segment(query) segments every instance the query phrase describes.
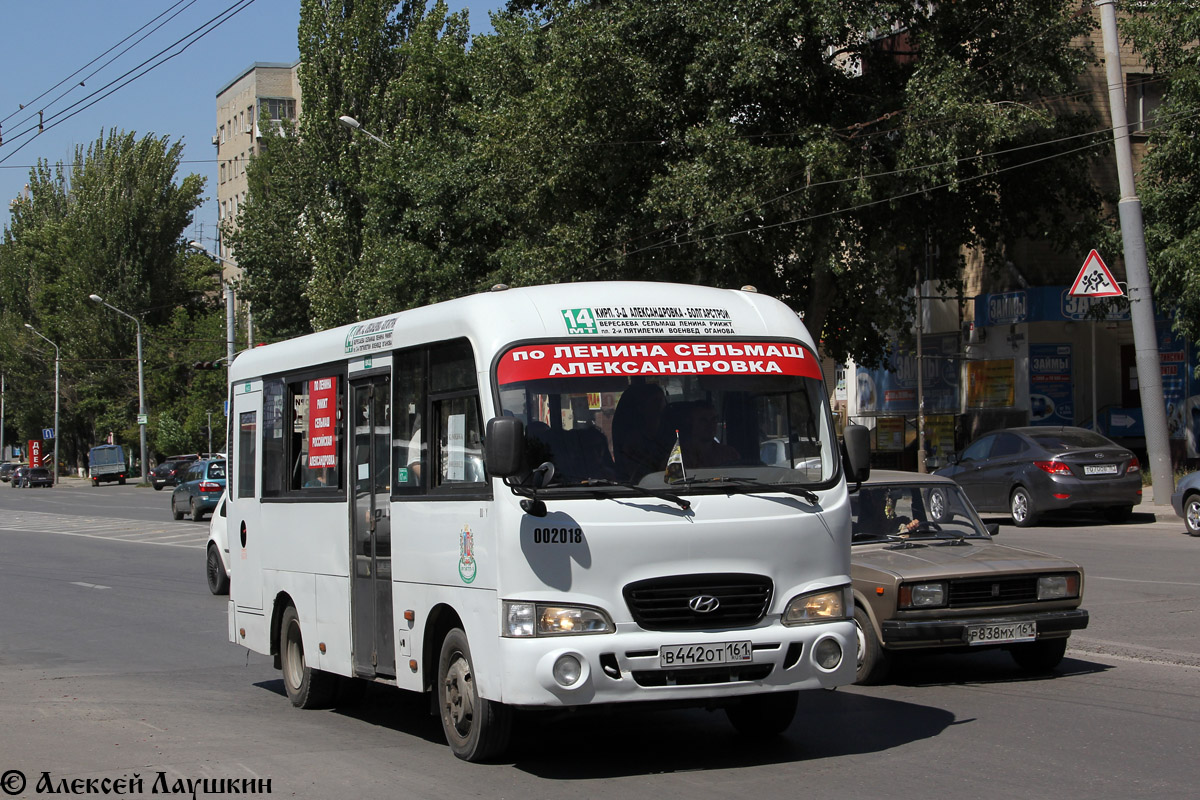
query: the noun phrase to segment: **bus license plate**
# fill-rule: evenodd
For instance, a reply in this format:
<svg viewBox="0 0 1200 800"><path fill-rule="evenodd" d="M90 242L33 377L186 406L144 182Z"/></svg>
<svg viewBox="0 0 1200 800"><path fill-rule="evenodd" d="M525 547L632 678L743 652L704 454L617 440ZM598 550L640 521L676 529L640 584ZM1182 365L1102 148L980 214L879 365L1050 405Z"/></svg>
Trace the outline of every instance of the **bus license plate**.
<svg viewBox="0 0 1200 800"><path fill-rule="evenodd" d="M660 668L746 662L752 661L752 644L748 641L719 643L664 646L660 647Z"/></svg>
<svg viewBox="0 0 1200 800"><path fill-rule="evenodd" d="M1037 633L1036 622L1029 621L1013 623L966 626L965 637L967 644L972 645L994 644L999 643L1032 641L1036 639Z"/></svg>

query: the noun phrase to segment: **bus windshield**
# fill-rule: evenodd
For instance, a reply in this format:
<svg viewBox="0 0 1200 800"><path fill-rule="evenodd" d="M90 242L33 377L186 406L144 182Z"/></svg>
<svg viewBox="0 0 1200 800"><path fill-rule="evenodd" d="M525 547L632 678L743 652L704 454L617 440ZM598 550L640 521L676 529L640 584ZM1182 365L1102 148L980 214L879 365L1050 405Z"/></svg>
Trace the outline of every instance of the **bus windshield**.
<svg viewBox="0 0 1200 800"><path fill-rule="evenodd" d="M520 419L526 427L526 461L531 469L549 461L555 469L548 488L613 483L671 486L673 491L819 484L832 480L837 470L829 412L815 355L796 343L674 342L659 343L528 346L511 349L502 357L497 368L502 414Z"/></svg>

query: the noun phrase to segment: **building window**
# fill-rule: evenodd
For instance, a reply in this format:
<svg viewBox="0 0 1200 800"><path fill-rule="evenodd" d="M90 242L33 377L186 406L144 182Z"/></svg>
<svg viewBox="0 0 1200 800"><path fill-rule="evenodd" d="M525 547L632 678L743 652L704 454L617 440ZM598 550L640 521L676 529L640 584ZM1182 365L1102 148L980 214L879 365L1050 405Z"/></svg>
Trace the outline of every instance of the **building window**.
<svg viewBox="0 0 1200 800"><path fill-rule="evenodd" d="M1127 76L1126 96L1127 116L1130 133L1134 135L1147 135L1154 125L1158 109L1162 101L1162 80L1151 74L1131 74Z"/></svg>
<svg viewBox="0 0 1200 800"><path fill-rule="evenodd" d="M223 124L219 129L219 141L223 144L226 140L226 129Z"/></svg>
<svg viewBox="0 0 1200 800"><path fill-rule="evenodd" d="M226 164L222 162L219 168L219 180L222 184L226 182L226 172L227 174Z"/></svg>
<svg viewBox="0 0 1200 800"><path fill-rule="evenodd" d="M260 110L265 112L271 120L291 119L295 119L295 100L291 98L260 98Z"/></svg>

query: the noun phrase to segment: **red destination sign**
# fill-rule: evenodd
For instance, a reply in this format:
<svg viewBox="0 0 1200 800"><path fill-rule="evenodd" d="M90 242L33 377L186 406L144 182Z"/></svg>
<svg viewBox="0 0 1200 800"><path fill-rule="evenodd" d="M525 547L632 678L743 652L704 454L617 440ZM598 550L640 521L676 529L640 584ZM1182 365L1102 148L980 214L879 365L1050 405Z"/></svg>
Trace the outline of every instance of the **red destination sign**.
<svg viewBox="0 0 1200 800"><path fill-rule="evenodd" d="M496 370L500 384L559 377L625 376L644 375L780 375L822 379L820 367L814 354L799 344L774 342L688 342L672 341L607 344L567 345L552 344L523 346L507 351Z"/></svg>
<svg viewBox="0 0 1200 800"><path fill-rule="evenodd" d="M335 431L337 407L337 377L317 378L309 382L308 468L336 467L337 453Z"/></svg>

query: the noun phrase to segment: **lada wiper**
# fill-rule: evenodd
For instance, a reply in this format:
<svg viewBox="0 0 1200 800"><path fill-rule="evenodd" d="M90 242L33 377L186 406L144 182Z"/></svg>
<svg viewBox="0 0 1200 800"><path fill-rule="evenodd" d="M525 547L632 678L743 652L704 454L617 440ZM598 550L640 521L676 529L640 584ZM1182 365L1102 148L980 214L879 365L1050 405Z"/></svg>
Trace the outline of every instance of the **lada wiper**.
<svg viewBox="0 0 1200 800"><path fill-rule="evenodd" d="M673 483L684 483L691 486L714 483L722 484L732 484L740 486L745 486L772 491L778 491L799 496L814 504L818 503L819 497L816 493L808 489L792 484L773 484L763 483L759 478L743 476L718 476L710 478L688 478Z"/></svg>
<svg viewBox="0 0 1200 800"><path fill-rule="evenodd" d="M613 486L626 488L645 496L659 498L677 504L681 509L686 510L690 509L691 503L687 500L673 493L643 486L629 482L598 478L589 478L573 485L575 486L592 487Z"/></svg>

